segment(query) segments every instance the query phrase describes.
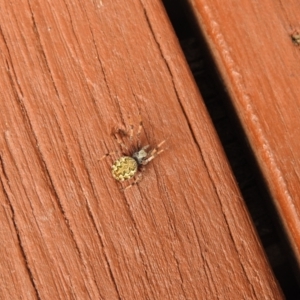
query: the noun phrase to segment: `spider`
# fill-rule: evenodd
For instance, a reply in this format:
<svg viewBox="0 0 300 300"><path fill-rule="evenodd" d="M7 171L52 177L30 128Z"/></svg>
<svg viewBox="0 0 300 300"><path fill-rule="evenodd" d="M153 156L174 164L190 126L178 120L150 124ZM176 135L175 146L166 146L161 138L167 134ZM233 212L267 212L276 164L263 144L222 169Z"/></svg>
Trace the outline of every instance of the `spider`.
<svg viewBox="0 0 300 300"><path fill-rule="evenodd" d="M293 43L298 46L300 45L300 34L296 29L291 36L292 38Z"/></svg>
<svg viewBox="0 0 300 300"><path fill-rule="evenodd" d="M137 144L136 151L132 152L128 148L122 141L120 137L120 134L124 135L128 137L129 135L129 140L132 141L134 134L134 126L130 123L130 132L119 129L114 135L122 151L124 149L126 153L133 153L128 155L127 155L122 152L123 156L115 160L111 167L112 176L118 181L122 182L130 179L134 179L134 181L126 187L121 189L124 191L133 186L137 184L142 178L142 173L144 169L144 166L154 159L157 155L161 154L164 150L159 148L165 143L165 139L156 146L156 147L148 151L149 145L141 146L140 139L139 137L143 127L142 119L140 118L138 129L136 134L137 140ZM104 155L99 159L101 160L109 156L113 155L118 154L118 150L114 152L110 152Z"/></svg>

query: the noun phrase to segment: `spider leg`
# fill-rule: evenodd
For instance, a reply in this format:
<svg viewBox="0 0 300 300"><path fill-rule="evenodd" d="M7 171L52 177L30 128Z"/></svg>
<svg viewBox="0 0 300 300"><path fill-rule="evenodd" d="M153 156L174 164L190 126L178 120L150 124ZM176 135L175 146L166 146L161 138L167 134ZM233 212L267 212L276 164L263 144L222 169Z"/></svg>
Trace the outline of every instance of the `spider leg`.
<svg viewBox="0 0 300 300"><path fill-rule="evenodd" d="M152 151L150 151L148 158L143 161L142 164L145 165L147 164L152 160L158 155L162 153L164 150L165 149L160 149L159 151L159 149L165 142L167 140L164 140L158 144Z"/></svg>
<svg viewBox="0 0 300 300"><path fill-rule="evenodd" d="M156 150L158 149L153 149L151 152L150 156L141 163L144 165L146 165L147 164L157 156L163 152L165 150L163 149L162 149L158 151Z"/></svg>
<svg viewBox="0 0 300 300"><path fill-rule="evenodd" d="M135 179L131 184L124 188L121 188L122 191L124 191L130 188L135 185L136 185L141 181L143 177L142 172L143 171L141 168L141 172L137 175Z"/></svg>
<svg viewBox="0 0 300 300"><path fill-rule="evenodd" d="M115 136L117 142L120 146L121 148L126 150L126 151L130 150L128 148L123 142L118 134L117 133L113 136Z"/></svg>
<svg viewBox="0 0 300 300"><path fill-rule="evenodd" d="M158 144L156 148L156 149L161 147L166 141L167 140L164 140Z"/></svg>
<svg viewBox="0 0 300 300"><path fill-rule="evenodd" d="M119 151L115 151L113 152L109 152L105 154L99 159L97 160L100 161L109 156L111 156L119 153L117 152Z"/></svg>
<svg viewBox="0 0 300 300"><path fill-rule="evenodd" d="M140 113L139 116L139 124L136 136L137 136L137 141L138 147L139 149L141 145L140 136L143 126L143 124L142 119Z"/></svg>
<svg viewBox="0 0 300 300"><path fill-rule="evenodd" d="M165 142L165 140L164 140L161 142L153 149L152 150L149 154L149 158L153 156L156 156L165 150L159 150L158 152L158 150Z"/></svg>
<svg viewBox="0 0 300 300"><path fill-rule="evenodd" d="M147 145L143 147L142 146L141 150L145 150L149 148L149 145Z"/></svg>
<svg viewBox="0 0 300 300"><path fill-rule="evenodd" d="M134 133L133 134L134 129L134 125L132 124L130 124L129 139L132 140Z"/></svg>
<svg viewBox="0 0 300 300"><path fill-rule="evenodd" d="M129 120L129 125L130 127L128 133L129 133L128 135L130 140L132 140L134 135L134 127L131 116L130 115L128 116Z"/></svg>

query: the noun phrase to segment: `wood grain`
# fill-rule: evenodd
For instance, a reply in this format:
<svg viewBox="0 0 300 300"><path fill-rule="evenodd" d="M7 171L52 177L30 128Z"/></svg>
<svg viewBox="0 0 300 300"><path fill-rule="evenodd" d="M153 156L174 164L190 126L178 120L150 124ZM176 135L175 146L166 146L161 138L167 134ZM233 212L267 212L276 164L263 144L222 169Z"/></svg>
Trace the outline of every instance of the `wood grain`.
<svg viewBox="0 0 300 300"><path fill-rule="evenodd" d="M282 299L281 292L267 262L201 98L194 83L164 10L159 1L86 1L76 0L71 2L34 0L16 2L2 1L0 5L0 45L1 53L0 84L2 92L0 117L1 241L1 279L0 299L276 299ZM140 114L145 125L141 137L143 144L149 143L153 147L166 138L166 150L149 165L140 184L124 192L120 191L121 185L113 179L110 173L111 158L99 160L105 153L118 149L118 144L112 135L112 130L128 128L130 123L138 124ZM124 138L132 151L135 141Z"/></svg>
<svg viewBox="0 0 300 300"><path fill-rule="evenodd" d="M300 5L299 1L290 1L286 2L266 0L258 2L244 1L238 6L231 0L224 2L220 5L219 1L192 0L190 1L203 32L206 37L232 99L234 105L262 171L295 254L300 264L300 176L300 144L298 138L300 134L300 98L299 94L300 76L298 68L300 57L300 50L293 38L299 30L299 15Z"/></svg>

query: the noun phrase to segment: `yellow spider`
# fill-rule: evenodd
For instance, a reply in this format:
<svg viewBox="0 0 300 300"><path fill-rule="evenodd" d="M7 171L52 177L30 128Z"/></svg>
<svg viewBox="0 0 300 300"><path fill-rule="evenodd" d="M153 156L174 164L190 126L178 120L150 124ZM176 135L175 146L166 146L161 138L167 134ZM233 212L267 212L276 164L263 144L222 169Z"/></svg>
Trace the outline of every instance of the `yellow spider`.
<svg viewBox="0 0 300 300"><path fill-rule="evenodd" d="M165 139L156 146L156 147L149 151L145 151L151 146L148 145L141 147L139 137L143 127L142 120L140 119L138 130L136 135L137 137L137 149L134 153L122 156L116 160L114 162L111 167L112 175L115 179L121 182L127 180L134 178L134 181L125 188L123 190L127 189L138 183L142 179L142 175L143 167L146 165L158 155L164 151L164 149L158 149L165 143ZM118 133L122 132L124 131L120 130L115 135L116 140L120 146L121 150L125 150L128 154L129 150L128 147L124 144L120 138ZM134 126L130 125L129 139L132 140L134 133ZM99 159L101 160L108 156L118 153L119 152L109 152ZM129 134L125 133L127 136Z"/></svg>

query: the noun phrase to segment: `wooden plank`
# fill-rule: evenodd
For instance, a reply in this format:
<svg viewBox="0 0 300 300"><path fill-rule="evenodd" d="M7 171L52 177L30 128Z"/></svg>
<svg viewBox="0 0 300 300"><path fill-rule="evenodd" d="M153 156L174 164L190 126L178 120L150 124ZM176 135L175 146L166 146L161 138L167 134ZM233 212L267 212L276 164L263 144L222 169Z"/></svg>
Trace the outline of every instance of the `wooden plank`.
<svg viewBox="0 0 300 300"><path fill-rule="evenodd" d="M298 138L300 131L300 98L299 94L300 74L297 68L300 56L300 49L295 41L299 32L299 16L300 2L295 0L286 2L267 0L256 2L245 0L236 5L234 1L229 0L225 2L200 0L189 0L214 56L234 105L262 171L299 264L300 261L300 178L300 161L299 157L300 145Z"/></svg>
<svg viewBox="0 0 300 300"><path fill-rule="evenodd" d="M161 3L157 1L97 1L35 1L24 2L1 1L0 7L1 91L0 145L1 213L1 255L6 258L0 264L2 278L1 299L216 299L246 298L251 299L282 299L281 292L268 265L201 98L190 74ZM111 133L113 128L128 128L129 123L138 124L140 114L145 125L141 135L142 143L154 146L166 138L166 150L145 169L143 181L124 192L112 177L110 171L111 159L99 161L103 154L119 147ZM132 142L124 137L124 141L133 149Z"/></svg>

